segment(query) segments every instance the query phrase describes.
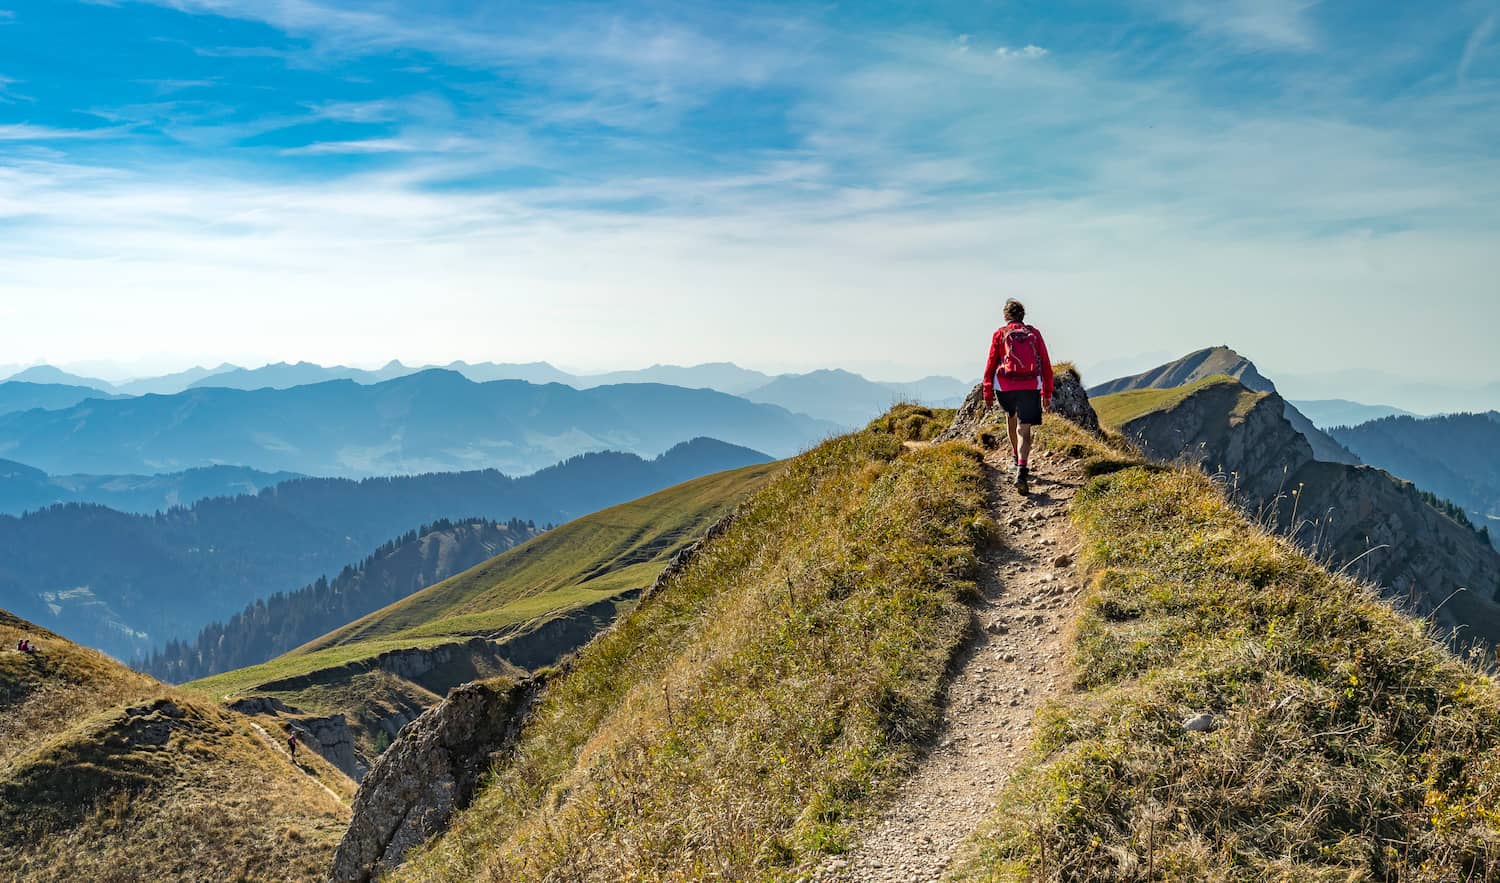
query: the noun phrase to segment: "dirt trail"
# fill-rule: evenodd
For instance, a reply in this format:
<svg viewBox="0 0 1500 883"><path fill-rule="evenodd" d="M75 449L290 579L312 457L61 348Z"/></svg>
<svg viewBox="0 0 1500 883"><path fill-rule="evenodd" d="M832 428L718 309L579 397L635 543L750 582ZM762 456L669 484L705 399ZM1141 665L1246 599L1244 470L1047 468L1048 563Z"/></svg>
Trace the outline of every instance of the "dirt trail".
<svg viewBox="0 0 1500 883"><path fill-rule="evenodd" d="M339 805L347 807L349 803L336 792L325 784L314 772L296 761L280 741L272 737L258 722L246 720L263 741L275 751L282 755L290 763L330 795Z"/></svg>
<svg viewBox="0 0 1500 883"><path fill-rule="evenodd" d="M1033 464L1032 495L1023 499L1010 484L1003 453L987 457L992 488L992 514L1000 525L1004 542L987 557L982 602L974 608L978 629L959 654L947 692L939 735L886 811L864 832L851 853L825 861L812 878L818 881L940 881L962 843L992 813L994 796L1016 766L1028 742L1031 720L1042 703L1065 687L1064 632L1074 613L1081 583L1075 568L1078 537L1066 515L1069 503L1083 479L1075 464L1065 460L1040 459Z"/></svg>

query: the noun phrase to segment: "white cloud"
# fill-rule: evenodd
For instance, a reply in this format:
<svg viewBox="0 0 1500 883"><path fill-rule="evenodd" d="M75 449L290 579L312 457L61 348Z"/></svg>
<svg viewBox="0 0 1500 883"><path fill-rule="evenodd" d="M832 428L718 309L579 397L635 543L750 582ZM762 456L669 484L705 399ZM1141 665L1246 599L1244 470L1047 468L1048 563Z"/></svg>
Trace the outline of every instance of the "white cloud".
<svg viewBox="0 0 1500 883"><path fill-rule="evenodd" d="M1048 49L1032 44L1019 48L1014 48L1003 46L996 49L994 54L1002 58L1039 58L1048 54Z"/></svg>
<svg viewBox="0 0 1500 883"><path fill-rule="evenodd" d="M22 124L0 124L0 142L48 141L109 138L121 134L123 130L114 128L108 129L93 129L89 130L67 129L21 123Z"/></svg>
<svg viewBox="0 0 1500 883"><path fill-rule="evenodd" d="M1319 46L1319 36L1310 14L1320 0L1148 0L1152 8L1169 19L1206 34L1228 39L1247 48L1306 51Z"/></svg>

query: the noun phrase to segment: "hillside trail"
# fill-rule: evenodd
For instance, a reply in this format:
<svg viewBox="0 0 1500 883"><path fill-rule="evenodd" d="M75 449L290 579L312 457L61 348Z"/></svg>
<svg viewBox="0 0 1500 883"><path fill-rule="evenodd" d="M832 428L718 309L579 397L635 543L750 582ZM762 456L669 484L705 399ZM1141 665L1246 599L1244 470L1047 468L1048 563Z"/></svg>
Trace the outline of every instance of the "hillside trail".
<svg viewBox="0 0 1500 883"><path fill-rule="evenodd" d="M825 860L809 878L820 883L842 881L915 883L942 879L962 844L994 812L994 798L1019 763L1029 741L1031 721L1039 707L1066 687L1065 633L1076 612L1082 580L1076 568L1078 536L1067 516L1069 504L1084 478L1076 463L1042 453L1033 464L1031 496L1022 497L1011 484L1007 452L992 452L985 458L991 490L991 514L1001 527L1002 542L985 557L980 602L974 606L975 628L952 665L938 734L883 814L863 829L850 853Z"/></svg>
<svg viewBox="0 0 1500 883"><path fill-rule="evenodd" d="M336 792L325 784L315 773L296 761L287 750L258 723L252 720L246 720L263 741L274 751L278 752L291 764L319 786L341 806L348 807L348 802Z"/></svg>

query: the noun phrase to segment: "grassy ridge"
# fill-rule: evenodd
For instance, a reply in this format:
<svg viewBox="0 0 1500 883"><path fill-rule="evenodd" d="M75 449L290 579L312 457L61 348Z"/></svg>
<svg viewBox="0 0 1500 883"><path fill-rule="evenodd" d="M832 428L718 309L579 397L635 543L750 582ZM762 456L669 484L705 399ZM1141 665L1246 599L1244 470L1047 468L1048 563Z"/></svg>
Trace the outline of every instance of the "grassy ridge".
<svg viewBox="0 0 1500 883"><path fill-rule="evenodd" d="M673 555L778 468L773 463L713 474L570 522L471 569L418 592L268 662L191 682L185 687L214 696L236 695L275 680L303 675L399 649L441 645L566 612L650 584Z"/></svg>
<svg viewBox="0 0 1500 883"><path fill-rule="evenodd" d="M1246 389L1235 379L1226 375L1214 375L1181 387L1133 390L1102 396L1091 400L1102 425L1115 429L1150 413L1171 410L1199 393L1227 396L1230 400L1226 403L1226 413L1244 414L1263 395Z"/></svg>
<svg viewBox="0 0 1500 883"><path fill-rule="evenodd" d="M953 444L903 452L899 436L871 430L829 442L794 460L746 502L736 523L682 574L583 651L569 672L550 686L516 750L447 834L402 868L398 880L777 879L824 852L844 849L850 819L896 778L911 757L914 742L933 727L941 675L970 618L962 599L972 592L977 546L994 535L986 515L983 468L971 446Z"/></svg>
<svg viewBox="0 0 1500 883"><path fill-rule="evenodd" d="M966 878L996 880L1500 880L1500 692L1492 681L1449 655L1414 622L1352 582L1333 576L1288 544L1253 526L1198 473L1137 467L1098 477L1078 496L1073 514L1093 578L1072 648L1078 692L1041 715L1028 766L999 799L1006 810L975 843ZM1046 446L1118 465L1130 456L1062 426L1042 434ZM1186 733L1183 719L1206 710L1218 718L1212 733Z"/></svg>
<svg viewBox="0 0 1500 883"><path fill-rule="evenodd" d="M299 770L255 732L247 720L133 672L99 654L0 611L0 648L13 648L22 636L38 642L43 651L34 657L0 649L0 879L120 881L194 879L282 880L315 878L322 873L347 822L348 809L319 783L320 778L347 796L352 784L317 756L304 756Z"/></svg>

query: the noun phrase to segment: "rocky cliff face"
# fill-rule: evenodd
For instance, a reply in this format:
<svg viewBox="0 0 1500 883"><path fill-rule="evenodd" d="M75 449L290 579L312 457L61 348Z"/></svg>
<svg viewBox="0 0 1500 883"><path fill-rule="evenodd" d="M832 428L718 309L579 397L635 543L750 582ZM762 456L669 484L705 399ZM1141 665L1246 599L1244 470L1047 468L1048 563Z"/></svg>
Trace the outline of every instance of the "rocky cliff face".
<svg viewBox="0 0 1500 883"><path fill-rule="evenodd" d="M468 805L483 773L490 768L494 754L511 749L544 683L539 679L503 680L465 684L405 728L397 742L379 758L357 793L350 826L337 850L330 880L363 883L397 868L408 850L446 828L453 812Z"/></svg>
<svg viewBox="0 0 1500 883"><path fill-rule="evenodd" d="M1318 461L1310 443L1284 416L1284 403L1276 393L1253 394L1234 385L1209 386L1170 409L1149 414L1126 424L1121 430L1151 458L1167 462L1189 462L1216 477L1239 506L1337 570L1342 568L1379 586L1387 597L1417 615L1430 617L1441 630L1456 630L1457 645L1473 639L1500 646L1500 556L1472 532L1424 502L1415 487L1376 468Z"/></svg>

